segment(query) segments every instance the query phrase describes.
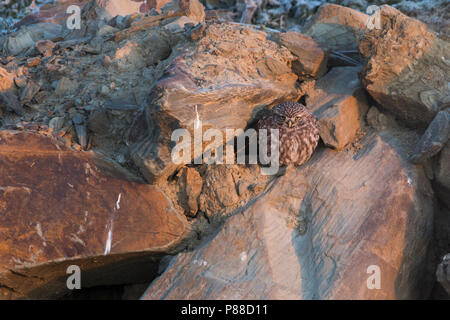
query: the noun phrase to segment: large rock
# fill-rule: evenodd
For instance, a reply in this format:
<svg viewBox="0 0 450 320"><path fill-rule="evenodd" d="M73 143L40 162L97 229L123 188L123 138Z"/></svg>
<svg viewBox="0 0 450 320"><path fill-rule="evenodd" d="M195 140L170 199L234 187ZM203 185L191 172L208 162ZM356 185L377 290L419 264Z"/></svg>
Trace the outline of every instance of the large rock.
<svg viewBox="0 0 450 320"><path fill-rule="evenodd" d="M19 115L23 115L23 108L22 104L19 100L17 95L18 93L15 86L14 73L9 73L5 68L0 67L0 111L2 108L5 112L12 111Z"/></svg>
<svg viewBox="0 0 450 320"><path fill-rule="evenodd" d="M121 179L132 179L128 173L89 153L72 151L53 138L25 132L0 131L0 299L19 298L47 298L58 297L67 292L66 282L67 278L66 271L69 264L81 267L82 287L150 281L157 273L158 262L163 254L173 252L189 232L190 228L183 214L174 208L169 200L157 187L128 181Z"/></svg>
<svg viewBox="0 0 450 320"><path fill-rule="evenodd" d="M150 12L151 8L160 9L161 4L165 4L169 1L164 1L126 0L94 0L98 5L98 14L104 19L108 20L118 15L125 16L130 14ZM16 24L17 27L35 24L42 22L47 22L60 24L64 24L72 13L67 13L68 6L77 6L81 9L92 0L65 0L63 1L58 1L54 3L45 5L37 12L29 15Z"/></svg>
<svg viewBox="0 0 450 320"><path fill-rule="evenodd" d="M317 12L305 27L304 32L315 40L334 50L353 50L358 48L358 38L364 34L369 17L369 16L356 10L349 8L333 4L324 4Z"/></svg>
<svg viewBox="0 0 450 320"><path fill-rule="evenodd" d="M442 201L446 203L446 204L450 209L450 196L449 198L450 190L450 144L448 141L447 143L440 153L437 160L434 165L435 178L437 185L436 190Z"/></svg>
<svg viewBox="0 0 450 320"><path fill-rule="evenodd" d="M273 104L286 101L298 100L299 92L296 86L297 77L291 70L291 64L295 58L286 48L266 39L266 33L245 26L229 23L212 23L207 27L204 37L175 59L162 79L158 81L149 98L149 106L136 122L131 133L133 146L132 157L146 178L151 181L169 176L177 166L172 161L170 152L175 143L170 141L173 130L179 128L185 128L193 132L195 119L202 121L203 129L214 128L221 130L225 133L225 129L244 129L255 114L255 107Z"/></svg>
<svg viewBox="0 0 450 320"><path fill-rule="evenodd" d="M369 60L363 71L363 83L370 95L385 108L390 110L410 126L420 125L425 126L431 122L439 110L439 106L447 102L450 95L450 55L450 43L439 38L423 23L407 16L392 7L383 5L380 12L380 20L381 28L367 31L365 37L360 44L360 51Z"/></svg>
<svg viewBox="0 0 450 320"><path fill-rule="evenodd" d="M8 37L3 44L2 48L5 53L12 55L16 55L30 48L35 46L36 42L40 40L53 40L58 38L62 36L63 29L61 25L53 23L41 22L43 23L37 23L32 26L23 26L17 31L8 35Z"/></svg>
<svg viewBox="0 0 450 320"><path fill-rule="evenodd" d="M312 111L319 121L319 132L321 137L325 144L338 150L341 150L356 139L364 126L364 117L368 110L368 106L367 97L362 87L358 74L362 68L359 67L335 67L326 75L322 78L316 81L314 90L308 90L307 107Z"/></svg>
<svg viewBox="0 0 450 320"><path fill-rule="evenodd" d="M275 182L270 191L252 205L227 220L219 232L213 235L194 251L181 253L172 260L167 270L153 282L144 295L144 299L386 299L407 299L427 296L429 286L422 287L423 275L428 246L432 237L433 211L433 199L430 185L421 168L410 165L406 159L406 151L401 149L402 143L388 134L380 136L372 134L366 137L362 149L354 154L334 151L326 148L319 149L307 165L299 168L288 169L285 175ZM379 289L369 289L370 285L375 285L373 271L378 269L381 281Z"/></svg>

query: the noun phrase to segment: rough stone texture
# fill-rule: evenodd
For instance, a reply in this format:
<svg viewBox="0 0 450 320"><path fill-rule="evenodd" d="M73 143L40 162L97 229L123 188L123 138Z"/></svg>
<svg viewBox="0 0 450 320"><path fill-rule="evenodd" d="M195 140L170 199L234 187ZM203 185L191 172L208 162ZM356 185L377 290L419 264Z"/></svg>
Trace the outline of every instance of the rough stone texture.
<svg viewBox="0 0 450 320"><path fill-rule="evenodd" d="M450 297L450 254L446 254L442 259L441 263L438 266L436 271L436 275L437 279L440 284L445 290Z"/></svg>
<svg viewBox="0 0 450 320"><path fill-rule="evenodd" d="M165 262L158 265L165 250L158 252L141 242L166 230L167 222L151 220L166 216L159 202L173 204L171 212L185 224L189 220L190 238L169 251L175 255L181 247L192 251L211 231L226 238L211 254L216 262L208 272L232 290L237 286L260 295L262 285L268 296L339 297L360 293L368 276L365 272L368 262L377 264L379 260L357 256L365 254L382 259L382 292L370 291L373 296L391 297L395 286L400 297L414 297L420 281L434 274L442 254L449 252L448 211L448 148L422 166L409 165L398 146L407 144L410 152L421 136L411 130L405 138L391 116L379 103L366 115L367 123L390 139L361 141L362 118L367 108L355 71L347 77L342 69L331 70L337 81L314 80L298 82L295 73L302 80L322 74L324 45L296 32L280 33L273 30L212 21L233 20L235 12L205 11L199 2L177 0L160 11L166 1L147 1L149 16L138 13L103 21L104 5L116 5L112 1L92 1L82 12L82 30L68 33L60 25L48 23L29 26L17 33L1 36L0 78L5 77L6 91L1 90L0 129L39 131L41 135L58 135L61 158L51 154L35 138L28 138L35 160L16 167L8 163L23 143L18 142L5 159L0 153L0 200L11 199L11 195L27 196L23 212L32 217L12 216L16 223L0 221L0 295L7 297L65 297L66 267L70 264L81 265L83 289L78 298L89 292L96 298L121 294L122 284L150 281L166 268ZM178 127L190 128L196 118L208 127L251 127L257 112L283 100L298 101L305 93L311 105L316 94L325 102L321 110L323 140L341 152L321 148L311 163L282 178L262 175L258 165L191 165L179 168L171 167L169 136ZM327 66L354 65L361 61L358 51L336 52L353 48L363 33L361 14L335 6L337 14L328 15L329 22L315 25L333 47ZM431 192L421 170L431 179L442 210L435 210L433 260L427 272L421 266L429 237L430 202L402 188L403 176L413 190ZM316 8L317 4L295 4L288 19L272 2L263 4L252 21L257 22L267 10L281 12L273 27L283 30L299 30L299 21L305 18L302 5ZM4 242L29 245L20 249L22 261L7 261L15 267L3 272ZM121 200L112 241L112 254L104 255L109 219L121 190ZM30 195L14 184L7 182L5 172L17 175L17 184L37 176ZM96 223L86 227L77 209L89 205L94 206ZM297 259L284 248L304 253L302 239L310 241L315 254ZM304 277L305 289L298 294L288 285L297 286L303 272L308 275L311 270L317 270L317 277ZM149 173L146 178L159 177L156 188L125 181L144 182L139 170ZM207 256L191 260L201 271L213 261ZM33 200L42 208L64 206L60 215L36 210ZM219 229L228 216L244 212L253 219L251 224L236 216ZM102 162L89 153L73 151L85 148L115 161ZM248 262L248 274L240 278L240 260ZM413 204L410 212L405 213L405 203L423 203L423 211ZM86 177L94 184L66 184L67 180L84 181ZM289 215L287 228L279 222L278 215ZM393 279L403 263L406 267L396 284ZM139 150L149 152L139 168ZM0 204L0 218L7 207L16 201ZM187 289L178 293L182 297L199 291ZM92 232L84 238L78 226ZM265 285L272 280L281 290L269 291L276 286ZM126 209L132 222L124 222ZM433 93L421 97L432 101ZM247 288L241 279L251 279ZM86 161L92 170L83 171ZM75 236L90 247L85 249ZM105 285L121 284L110 290Z"/></svg>
<svg viewBox="0 0 450 320"><path fill-rule="evenodd" d="M167 5L160 9L161 14L157 15L153 15L140 19L133 23L132 22L130 27L117 33L114 38L115 41L121 41L135 34L154 26L158 25L162 22L168 22L164 28L170 31L180 32L184 26L184 24L191 24L195 25L199 23L203 23L205 20L205 14L203 5L197 0L172 0L167 3ZM173 19L178 17L178 21L173 21Z"/></svg>
<svg viewBox="0 0 450 320"><path fill-rule="evenodd" d="M437 193L441 200L450 208L450 196L449 198L450 190L450 143L447 142L445 146L441 151L438 159L435 164L434 169L435 179L438 186Z"/></svg>
<svg viewBox="0 0 450 320"><path fill-rule="evenodd" d="M44 22L63 24L71 14L67 14L67 8L71 5L76 5L82 8L92 0L67 0L63 1L59 1L52 4L48 4L37 12L29 15L16 24L19 27ZM102 18L109 19L118 15L124 16L136 13L144 13L150 11L151 8L159 9L161 4L157 1L131 0L93 0L98 4L98 7L102 9L98 12Z"/></svg>
<svg viewBox="0 0 450 320"><path fill-rule="evenodd" d="M12 111L19 115L23 115L23 107L21 103L19 101L16 95L11 91L0 92L0 106L3 106L4 110L7 111Z"/></svg>
<svg viewBox="0 0 450 320"><path fill-rule="evenodd" d="M14 73L11 73L7 70L1 67L0 68L0 109L3 109L4 112L8 112L12 111L19 115L23 115L23 106L19 101L17 95L17 91L15 85L14 77Z"/></svg>
<svg viewBox="0 0 450 320"><path fill-rule="evenodd" d="M163 28L172 20L165 15L158 15L161 25L145 28L122 41L115 42L112 34L102 37L97 33L105 27L105 22L99 20L94 6L85 6L86 10L82 12L82 23L88 21L92 32L89 37L69 34L54 40L55 46L50 57L43 57L41 53L33 47L26 51L26 55L13 57L1 57L2 70L6 71L9 85L13 92L6 97L7 106L0 102L0 108L3 114L0 125L6 128L22 128L32 122L34 126L49 126L52 117L65 118L58 134L71 142L74 148L84 148L104 154L137 173L138 169L130 158L130 151L126 143L128 132L138 111L145 105L147 96L166 68L180 52L179 48L189 47L189 40L183 33L173 34ZM186 12L198 14L195 10L190 11L192 3L183 2L185 6L182 12L172 13L179 16ZM73 123L72 119L78 112L85 120L81 126ZM135 23L131 16L126 19L131 24ZM26 104L25 113L20 109L22 104ZM116 33L131 29L129 25ZM36 25L28 27L33 30Z"/></svg>
<svg viewBox="0 0 450 320"><path fill-rule="evenodd" d="M329 48L335 50L353 50L358 48L358 39L365 31L369 16L356 10L349 8L333 4L324 4L318 11L308 24L304 27L304 32L315 40L326 45Z"/></svg>
<svg viewBox="0 0 450 320"><path fill-rule="evenodd" d="M195 24L200 23L205 21L205 13L204 8L200 1L196 0L174 0L176 1L171 1L167 3L167 5L161 8L161 13L169 15L174 12L178 12L180 15L185 16L191 19Z"/></svg>
<svg viewBox="0 0 450 320"><path fill-rule="evenodd" d="M322 78L316 81L314 90L308 90L307 107L312 111L319 121L319 132L321 137L325 144L334 148L340 150L356 139L358 133L363 129L364 117L368 109L367 98L365 93L362 88L358 75L361 67L335 67L326 75Z"/></svg>
<svg viewBox="0 0 450 320"><path fill-rule="evenodd" d="M388 115L384 113L380 112L378 108L374 106L372 106L367 113L366 118L368 125L369 125L373 128L379 131L382 131L396 126L397 124L394 119L392 115Z"/></svg>
<svg viewBox="0 0 450 320"><path fill-rule="evenodd" d="M89 153L75 152L52 138L26 132L0 131L0 299L19 298L46 298L57 297L66 292L67 266L74 264L80 266L82 273L82 286L86 288L92 286L128 283L144 279L151 280L156 274L158 261L162 254L172 252L189 233L190 228L183 214L173 208L171 202L157 187L126 181L132 179L129 173ZM110 254L104 255L106 251L108 234L113 223Z"/></svg>
<svg viewBox="0 0 450 320"><path fill-rule="evenodd" d="M439 112L430 124L424 134L421 138L417 144L413 154L411 157L411 161L414 163L418 163L422 162L427 159L432 157L438 153L445 145L450 137L450 108Z"/></svg>
<svg viewBox="0 0 450 320"><path fill-rule="evenodd" d="M234 178L232 172L225 167L227 166L206 166L205 181L205 188L200 198L200 207L208 216L212 216L222 209L227 207L231 207L235 205L239 202L239 198L235 184Z"/></svg>
<svg viewBox="0 0 450 320"><path fill-rule="evenodd" d="M436 282L432 294L430 298L438 300L443 299L450 299L450 293L446 292L445 288L449 283L447 279L450 270L448 268L448 260L450 249L450 203L448 200L449 191L444 188L433 185L434 189L437 194L440 201L437 201L437 207L434 214L434 241L432 251L434 257L432 265L430 267L430 272L431 274L435 273L435 278ZM447 254L447 262L443 259Z"/></svg>
<svg viewBox="0 0 450 320"><path fill-rule="evenodd" d="M179 186L180 200L182 206L188 209L186 213L189 216L196 216L199 208L199 197L202 190L203 183L202 178L196 169L192 168L183 168L179 173L180 178L179 182Z"/></svg>
<svg viewBox="0 0 450 320"><path fill-rule="evenodd" d="M360 44L360 51L369 60L363 71L363 84L372 97L385 108L390 110L409 125L413 126L418 125L427 126L438 112L441 104L445 103L450 95L450 88L448 84L450 80L450 43L439 38L432 32L428 30L425 24L412 18L408 17L392 7L384 5L380 9L381 28L367 31L365 37Z"/></svg>
<svg viewBox="0 0 450 320"><path fill-rule="evenodd" d="M211 128L221 129L225 134L225 129L244 129L255 114L256 107L287 101L298 100L299 95L296 85L297 76L291 71L291 63L295 58L288 50L266 39L266 33L247 27L230 23L211 23L205 31L205 36L173 61L162 79L158 81L149 98L149 105L132 130L132 134L134 142L132 156L136 164L148 181L154 181L168 176L173 173L177 165L172 162L170 153L175 143L170 141L173 130L177 128L185 128L193 132L194 122L197 118L201 121L204 129Z"/></svg>
<svg viewBox="0 0 450 320"><path fill-rule="evenodd" d="M365 137L363 148L354 154L321 148L305 166L287 171L285 175L274 182L270 190L252 205L227 220L221 229L193 251L178 254L171 262L167 270L151 284L142 299L390 299L402 299L426 297L430 287L422 285L428 245L432 236L433 214L433 200L431 187L422 169L408 163L402 142L388 134L379 136L372 134ZM367 281L371 274L366 273L370 265L379 265L381 273L381 289L368 290Z"/></svg>
<svg viewBox="0 0 450 320"><path fill-rule="evenodd" d="M313 39L298 32L292 31L285 33L280 34L280 43L291 51L292 54L298 58L293 63L293 69L300 79L314 78L318 78L324 75L327 70L328 49L322 47L316 42Z"/></svg>
<svg viewBox="0 0 450 320"><path fill-rule="evenodd" d="M61 37L63 28L58 24L42 22L43 23L37 23L32 26L22 27L18 31L13 33L9 35L7 39L3 44L2 50L7 54L16 55L30 48L35 46L36 42L40 40L53 40L59 37Z"/></svg>
<svg viewBox="0 0 450 320"><path fill-rule="evenodd" d="M23 104L27 104L31 102L35 95L39 92L40 88L39 84L35 83L34 81L30 80L29 82L28 80L26 87L22 89L20 96L20 99Z"/></svg>

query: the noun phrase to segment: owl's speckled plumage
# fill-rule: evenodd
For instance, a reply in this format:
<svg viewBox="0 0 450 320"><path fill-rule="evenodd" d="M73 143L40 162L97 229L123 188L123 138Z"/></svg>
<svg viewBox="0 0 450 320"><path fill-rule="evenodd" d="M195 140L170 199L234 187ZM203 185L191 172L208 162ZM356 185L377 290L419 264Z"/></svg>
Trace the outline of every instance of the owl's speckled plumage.
<svg viewBox="0 0 450 320"><path fill-rule="evenodd" d="M257 129L279 129L280 151L279 165L284 166L291 164L298 166L309 160L314 151L317 146L319 138L319 132L317 122L313 115L304 105L293 102L286 102L275 106L268 115L262 117L256 125ZM268 150L270 150L270 132L268 135Z"/></svg>

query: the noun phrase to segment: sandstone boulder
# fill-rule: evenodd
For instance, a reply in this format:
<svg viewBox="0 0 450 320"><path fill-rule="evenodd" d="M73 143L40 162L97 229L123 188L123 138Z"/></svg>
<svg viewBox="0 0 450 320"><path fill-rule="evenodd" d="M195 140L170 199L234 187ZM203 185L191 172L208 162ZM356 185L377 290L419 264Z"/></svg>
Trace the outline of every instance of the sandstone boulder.
<svg viewBox="0 0 450 320"><path fill-rule="evenodd" d="M364 123L364 117L368 110L368 104L366 95L359 79L358 72L362 69L359 67L335 67L326 75L322 78L316 81L314 89L307 92L307 107L312 111L319 121L319 130L321 138L326 145L341 150L350 143L354 141L362 130Z"/></svg>
<svg viewBox="0 0 450 320"><path fill-rule="evenodd" d="M244 129L253 118L257 107L265 106L286 101L298 100L299 94L296 84L297 77L291 70L292 61L296 58L285 47L281 47L274 42L266 39L266 34L249 27L231 23L212 23L205 29L205 36L193 45L186 48L185 52L175 58L163 77L157 82L148 99L149 105L136 121L132 131L132 158L149 182L171 175L177 166L171 159L171 151L175 143L170 141L173 130L184 127L193 133L195 120L201 121L204 129L215 128L225 132L225 129Z"/></svg>
<svg viewBox="0 0 450 320"><path fill-rule="evenodd" d="M427 295L430 286L423 287L424 263L427 257L427 249L432 237L433 211L433 199L430 185L422 169L409 164L401 144L394 136L370 134L365 138L362 149L353 154L324 148L318 150L309 163L302 167L287 171L285 175L274 182L272 188L257 201L228 219L220 230L208 238L196 250L178 254L170 263L166 271L150 285L142 299L395 299L421 298ZM382 276L378 290L372 277L374 270Z"/></svg>
<svg viewBox="0 0 450 320"><path fill-rule="evenodd" d="M0 131L0 299L21 298L56 298L68 292L66 285L68 265L77 265L81 268L82 287L131 283L145 279L150 280L156 275L159 260L164 253L173 252L189 232L190 228L183 214L173 207L170 200L156 187L129 181L139 181L122 168L89 153L72 151L54 138L28 132Z"/></svg>
<svg viewBox="0 0 450 320"><path fill-rule="evenodd" d="M439 106L445 103L450 95L450 88L448 84L450 80L450 43L439 38L423 23L407 16L392 7L383 5L380 12L380 29L375 28L367 31L359 47L361 52L368 61L363 71L363 84L371 96L385 108L391 111L408 125L413 126L419 125L427 126L439 111Z"/></svg>
<svg viewBox="0 0 450 320"><path fill-rule="evenodd" d="M19 115L23 115L23 108L22 104L19 100L17 95L18 93L14 84L15 84L14 77L14 73L9 73L5 68L0 67L0 109L6 112L14 112Z"/></svg>

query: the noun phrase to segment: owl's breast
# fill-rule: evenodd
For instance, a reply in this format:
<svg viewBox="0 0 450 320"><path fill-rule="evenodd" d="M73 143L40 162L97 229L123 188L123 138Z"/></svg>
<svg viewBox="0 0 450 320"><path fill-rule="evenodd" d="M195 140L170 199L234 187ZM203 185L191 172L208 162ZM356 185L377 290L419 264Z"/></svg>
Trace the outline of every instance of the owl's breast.
<svg viewBox="0 0 450 320"><path fill-rule="evenodd" d="M279 139L280 143L280 165L286 165L291 164L300 165L309 160L317 145L319 138L317 128L310 127L302 128L281 128L279 133L280 135Z"/></svg>

